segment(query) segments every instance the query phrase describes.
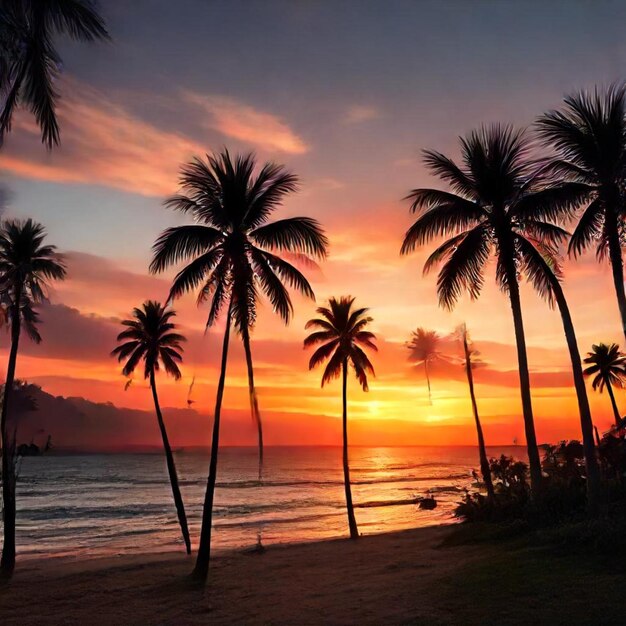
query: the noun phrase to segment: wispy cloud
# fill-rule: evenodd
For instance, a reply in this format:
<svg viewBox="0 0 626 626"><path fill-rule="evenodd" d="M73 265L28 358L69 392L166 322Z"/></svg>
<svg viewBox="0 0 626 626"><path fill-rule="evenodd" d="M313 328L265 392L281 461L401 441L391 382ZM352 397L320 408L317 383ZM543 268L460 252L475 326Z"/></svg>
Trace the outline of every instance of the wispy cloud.
<svg viewBox="0 0 626 626"><path fill-rule="evenodd" d="M190 91L184 91L183 96L186 101L202 110L204 114L208 116L203 123L205 127L215 130L228 137L253 144L269 151L277 151L292 154L302 154L310 150L305 142L280 118L272 114L258 110L248 105L228 97L209 95L205 95Z"/></svg>
<svg viewBox="0 0 626 626"><path fill-rule="evenodd" d="M182 135L160 129L142 120L120 105L108 99L102 94L84 85L71 82L59 109L59 115L62 132L62 146L50 154L44 150L39 141L39 132L29 115L21 113L17 118L14 131L0 157L0 169L22 177L53 182L68 183L98 184L149 196L160 196L173 192L180 163L205 150L202 145Z"/></svg>
<svg viewBox="0 0 626 626"><path fill-rule="evenodd" d="M62 130L62 145L49 154L40 145L39 132L29 113L20 113L15 120L14 130L0 156L0 170L25 178L60 183L97 184L147 196L164 196L175 191L180 164L197 155L201 155L210 150L206 137L191 138L183 134L162 129L145 121L124 106L82 83L69 79L64 87L64 97L58 112ZM187 108L186 114L203 128L266 150L298 154L308 151L306 144L279 118L230 98L185 92L174 102L160 99L159 105L176 109Z"/></svg>
<svg viewBox="0 0 626 626"><path fill-rule="evenodd" d="M354 105L349 107L344 116L344 122L348 124L357 124L372 120L381 117L381 113L379 109L373 106L361 105Z"/></svg>

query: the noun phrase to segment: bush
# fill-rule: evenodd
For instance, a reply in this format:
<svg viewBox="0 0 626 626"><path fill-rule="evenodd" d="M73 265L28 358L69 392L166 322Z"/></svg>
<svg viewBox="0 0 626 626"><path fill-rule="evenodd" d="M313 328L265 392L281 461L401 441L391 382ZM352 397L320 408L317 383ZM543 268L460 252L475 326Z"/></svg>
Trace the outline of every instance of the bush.
<svg viewBox="0 0 626 626"><path fill-rule="evenodd" d="M464 499L455 509L455 515L465 520L474 522L481 521L497 522L516 519L521 519L530 499L530 490L527 479L528 469L526 464L520 461L516 461L511 457L502 455L499 459L490 459L490 467L495 494L494 499L490 499L480 491L466 491Z"/></svg>
<svg viewBox="0 0 626 626"><path fill-rule="evenodd" d="M526 522L534 526L548 525L566 520L573 520L584 516L586 504L586 483L584 459L582 446L577 440L544 447L544 457L542 463L544 478L542 491L536 497L531 499L527 464L504 455L497 459L490 459L490 467L494 484L495 497L490 499L480 491L467 491L463 500L456 508L455 515L466 521L509 522L517 520Z"/></svg>

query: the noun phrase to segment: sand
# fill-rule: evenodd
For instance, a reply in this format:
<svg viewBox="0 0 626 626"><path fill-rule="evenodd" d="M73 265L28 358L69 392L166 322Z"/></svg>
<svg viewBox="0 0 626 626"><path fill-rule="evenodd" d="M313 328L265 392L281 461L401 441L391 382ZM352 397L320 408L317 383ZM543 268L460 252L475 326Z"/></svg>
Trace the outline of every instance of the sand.
<svg viewBox="0 0 626 626"><path fill-rule="evenodd" d="M177 553L114 557L74 561L59 558L19 563L12 581L0 588L0 619L3 625L20 624L353 624L456 623L453 616L437 603L437 583L463 564L484 556L485 546L440 547L441 541L450 531L449 527L432 527L373 536L365 536L354 542L347 539L296 545L270 547L263 553L231 553L214 558L206 587L200 588L190 585L187 577L193 565L193 559Z"/></svg>

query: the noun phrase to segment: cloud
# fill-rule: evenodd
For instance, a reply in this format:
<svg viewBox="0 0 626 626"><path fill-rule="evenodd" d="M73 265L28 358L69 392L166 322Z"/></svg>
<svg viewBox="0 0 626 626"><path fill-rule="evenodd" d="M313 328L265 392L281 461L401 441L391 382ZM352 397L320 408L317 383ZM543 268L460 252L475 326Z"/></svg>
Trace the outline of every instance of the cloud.
<svg viewBox="0 0 626 626"><path fill-rule="evenodd" d="M206 150L204 146L182 135L160 129L142 120L92 88L70 80L58 111L62 133L62 145L51 154L42 149L39 138L39 131L28 113L20 113L15 120L15 128L0 156L0 169L22 177L52 182L98 184L148 196L163 196L175 190L178 170L181 164L195 154L201 154Z"/></svg>
<svg viewBox="0 0 626 626"><path fill-rule="evenodd" d="M139 304L147 299L165 300L170 289L170 282L164 278L150 275L145 272L135 271L120 267L109 259L83 252L71 251L65 254L68 270L68 280L55 285L55 292L64 303L84 311L106 315L117 314ZM99 295L94 298L94 293Z"/></svg>
<svg viewBox="0 0 626 626"><path fill-rule="evenodd" d="M206 140L199 142L183 134L162 129L145 121L124 106L102 93L73 79L64 79L62 99L58 111L62 134L62 145L49 154L40 144L40 132L29 113L21 112L16 116L13 131L0 155L0 170L25 178L57 183L102 185L146 196L164 196L175 192L180 165L196 155L204 155L208 149ZM266 150L300 154L308 150L307 145L279 118L231 98L187 92L175 100L160 98L154 105L186 117L203 128Z"/></svg>
<svg viewBox="0 0 626 626"><path fill-rule="evenodd" d="M275 115L258 110L248 105L228 97L211 95L205 95L190 91L183 91L183 97L186 102L193 105L209 117L202 123L205 127L215 130L228 137L255 145L269 151L277 151L292 154L302 154L310 150L307 145L285 122Z"/></svg>
<svg viewBox="0 0 626 626"><path fill-rule="evenodd" d="M344 122L348 124L357 124L376 119L381 117L381 111L375 107L364 105L354 105L349 107L344 116Z"/></svg>

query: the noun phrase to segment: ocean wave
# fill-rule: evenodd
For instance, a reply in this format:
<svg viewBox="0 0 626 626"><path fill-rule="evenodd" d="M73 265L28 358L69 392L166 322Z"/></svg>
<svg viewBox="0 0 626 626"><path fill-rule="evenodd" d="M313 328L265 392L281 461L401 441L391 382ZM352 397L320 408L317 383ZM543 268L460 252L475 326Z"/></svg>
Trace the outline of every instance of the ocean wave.
<svg viewBox="0 0 626 626"><path fill-rule="evenodd" d="M277 524L296 524L308 521L316 521L322 519L326 519L345 515L345 513L335 512L330 513L323 513L311 515L298 516L285 518L269 518L246 521L218 522L214 524L214 528L226 528L264 526L269 526Z"/></svg>
<svg viewBox="0 0 626 626"><path fill-rule="evenodd" d="M223 489L245 489L258 488L281 487L324 486L343 486L344 481L341 479L323 481L309 480L279 481L264 481L252 480L221 482L216 483L216 487ZM366 480L355 479L351 480L351 485L369 485L399 483L412 482L422 482L438 480L457 480L467 478L467 474L451 474L443 476L405 476L385 477L378 479L364 479Z"/></svg>

